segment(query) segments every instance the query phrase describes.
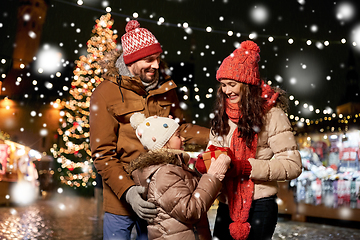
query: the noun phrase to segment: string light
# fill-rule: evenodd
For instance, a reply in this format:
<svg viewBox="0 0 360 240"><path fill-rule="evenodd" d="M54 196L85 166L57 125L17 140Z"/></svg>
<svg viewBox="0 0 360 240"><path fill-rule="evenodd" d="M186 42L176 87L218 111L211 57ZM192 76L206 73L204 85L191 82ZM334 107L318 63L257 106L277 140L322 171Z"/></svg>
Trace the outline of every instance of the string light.
<svg viewBox="0 0 360 240"><path fill-rule="evenodd" d="M203 27L196 26L189 26L187 23L187 27L182 26L185 28L191 29L191 31L195 30L196 31L203 31L208 32L209 28L210 29L212 30L209 32L215 32L215 29L211 26L204 27L206 25L204 24L203 23ZM151 19L155 16L151 15L150 14L149 18L141 18L137 15L136 19L160 25L164 23L165 21L164 17L160 17L158 21L155 21ZM324 39L314 39L309 41L314 42L322 42L326 45L324 46L329 46L330 42L332 44L339 44L344 43L343 40L347 41L344 37L340 42L337 40L332 41ZM123 14L116 12L112 12L113 17L114 16L118 16L126 18L126 21L130 21L131 16L124 14ZM230 30L216 30L216 33L221 34L228 35L228 33L232 31ZM250 37L254 37L254 33L237 33L237 37L240 37L242 35L246 35ZM271 41L268 42L272 42L278 39L283 39L286 37L282 36L271 36ZM166 26L169 27L179 27L178 24L170 23L172 22L167 22ZM263 35L259 34L258 36L256 33L256 38L265 38L269 39L270 35ZM103 10L87 6L87 8L94 10L94 11L103 12ZM83 7L80 5L78 5L62 1L62 3L73 5L79 7ZM219 21L223 21L225 17L221 17L220 16ZM355 42L351 45L356 46L356 42ZM293 39L291 44L288 40L289 45L290 43L291 45L294 41ZM304 42L307 43L308 39ZM83 1L78 1L81 2ZM301 40L296 40L299 41Z"/></svg>

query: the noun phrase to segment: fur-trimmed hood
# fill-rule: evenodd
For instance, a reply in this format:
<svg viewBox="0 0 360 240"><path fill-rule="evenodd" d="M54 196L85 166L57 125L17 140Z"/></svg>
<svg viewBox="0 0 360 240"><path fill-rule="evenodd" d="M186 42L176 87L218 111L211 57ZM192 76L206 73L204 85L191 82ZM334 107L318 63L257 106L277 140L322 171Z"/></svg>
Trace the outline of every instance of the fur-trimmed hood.
<svg viewBox="0 0 360 240"><path fill-rule="evenodd" d="M190 158L189 154L182 150L166 149L163 148L161 149L147 152L142 154L137 158L130 162L130 164L127 170L130 174L134 171L138 169L140 170L150 166L165 164L172 164L180 166L183 164L187 164Z"/></svg>
<svg viewBox="0 0 360 240"><path fill-rule="evenodd" d="M102 69L103 69L103 73L102 77L115 83L119 85L121 79L126 81L131 82L130 85L137 85L143 88L144 87L139 77L135 77L132 75L124 61L123 57L123 53L122 49L118 50L119 49L115 49L106 53L104 57L99 63ZM156 82L158 86L162 85L166 81L170 79L171 73L166 63L161 60L159 65L159 69L158 76L159 80ZM126 87L127 84L121 83L122 87Z"/></svg>

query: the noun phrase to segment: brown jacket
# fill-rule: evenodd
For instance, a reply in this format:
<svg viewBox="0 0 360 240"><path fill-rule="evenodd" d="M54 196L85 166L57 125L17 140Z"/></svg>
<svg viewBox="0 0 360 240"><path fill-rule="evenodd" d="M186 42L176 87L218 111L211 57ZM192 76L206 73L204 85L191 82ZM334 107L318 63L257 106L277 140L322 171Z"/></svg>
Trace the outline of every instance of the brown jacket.
<svg viewBox="0 0 360 240"><path fill-rule="evenodd" d="M113 71L95 90L92 94L90 104L90 145L95 166L103 181L103 187L104 211L119 215L130 215L134 214L131 207L122 196L127 189L135 184L134 183L124 168L128 165L130 161L138 157L140 153L145 151L135 134L135 130L131 126L129 120L132 114L136 112L141 112L147 117L154 115L167 117L171 115L180 120L180 133L185 138L187 143L192 142L206 146L209 134L209 129L189 124L184 124L184 117L180 107L176 92L176 85L168 76L159 83L159 87L146 92L143 85L138 77L134 77L120 76L118 72L109 66L109 71Z"/></svg>
<svg viewBox="0 0 360 240"><path fill-rule="evenodd" d="M255 200L277 194L278 190L277 182L281 181L294 179L300 175L302 171L301 157L297 148L297 144L289 121L284 111L277 107L273 107L266 115L266 120L262 129L258 135L258 139L256 157L248 159L252 167L250 177L255 183L253 200ZM236 124L229 120L230 130L228 135L221 141L216 137L211 134L209 144L213 144L217 146L230 147L232 136L237 126Z"/></svg>
<svg viewBox="0 0 360 240"><path fill-rule="evenodd" d="M207 174L202 175L200 179L196 172L186 166L189 157L185 152L177 150L168 150L163 149L140 155L140 157L131 163L132 171L132 175L136 184L146 187L146 197L148 201L154 203L159 211L158 216L148 226L148 234L149 240L156 239L156 240L165 239L210 240L211 236L207 214L208 210L215 199L222 185L220 181L215 176Z"/></svg>

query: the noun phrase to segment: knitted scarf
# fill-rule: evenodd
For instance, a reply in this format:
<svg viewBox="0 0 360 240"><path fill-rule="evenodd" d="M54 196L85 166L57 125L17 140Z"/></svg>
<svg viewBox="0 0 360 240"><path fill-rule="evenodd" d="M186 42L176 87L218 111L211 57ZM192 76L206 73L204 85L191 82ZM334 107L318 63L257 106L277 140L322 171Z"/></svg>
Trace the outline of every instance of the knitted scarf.
<svg viewBox="0 0 360 240"><path fill-rule="evenodd" d="M249 158L255 158L257 145L258 135L256 134L249 148L246 144L245 139L239 137L239 132L237 127L233 134L230 148L234 156L232 160L233 168L236 170L234 178L227 178L225 184L228 197L230 216L233 221L229 227L231 236L237 240L242 240L247 239L251 227L247 220L248 219L253 197L254 185L253 181L246 175L241 174L241 166L243 166L242 161L248 161ZM267 99L263 107L263 111L266 112L274 105L279 94L274 92L270 86L262 82L262 98ZM232 104L227 98L226 107L226 113L231 121L237 124L242 114L238 104Z"/></svg>

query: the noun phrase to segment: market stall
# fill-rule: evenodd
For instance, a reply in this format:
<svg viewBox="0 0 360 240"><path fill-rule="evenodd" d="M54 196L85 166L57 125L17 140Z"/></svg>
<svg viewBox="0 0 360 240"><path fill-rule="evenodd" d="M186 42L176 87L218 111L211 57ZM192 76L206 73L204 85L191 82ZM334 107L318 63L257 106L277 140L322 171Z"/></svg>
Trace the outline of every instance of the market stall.
<svg viewBox="0 0 360 240"><path fill-rule="evenodd" d="M332 127L328 128L317 127L317 131L302 132L296 136L302 161L303 169L302 173L298 178L291 181L283 182L279 183L280 187L279 198L279 213L290 214L294 220L305 221L306 217L315 217L354 221L360 221L360 169L359 164L360 148L360 130L356 127L336 128Z"/></svg>
<svg viewBox="0 0 360 240"><path fill-rule="evenodd" d="M42 157L39 152L21 144L12 141L6 140L0 140L0 204L7 204L16 200L18 192L13 190L19 188L21 182L21 188L25 184L31 188L34 192L34 196L36 197L39 185L38 178L38 173L34 163L36 161Z"/></svg>

